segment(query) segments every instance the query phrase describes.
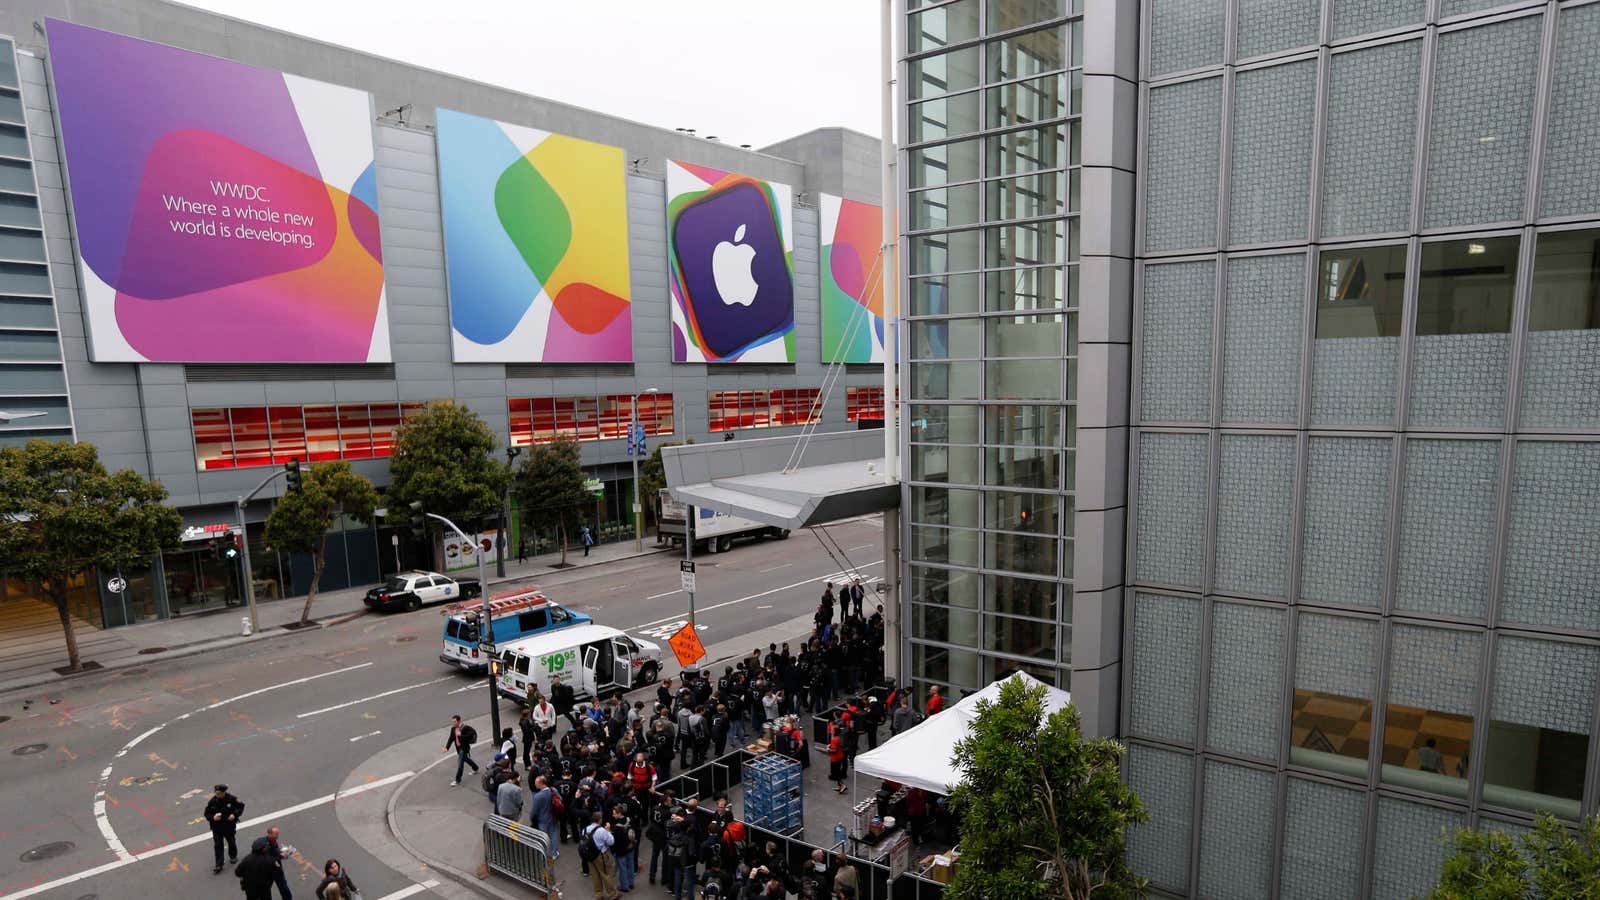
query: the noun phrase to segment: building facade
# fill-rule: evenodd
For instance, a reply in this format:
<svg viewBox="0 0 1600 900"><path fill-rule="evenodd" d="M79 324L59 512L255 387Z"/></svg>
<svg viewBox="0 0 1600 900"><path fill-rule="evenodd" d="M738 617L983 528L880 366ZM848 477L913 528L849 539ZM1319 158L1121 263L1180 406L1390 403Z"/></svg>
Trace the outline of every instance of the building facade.
<svg viewBox="0 0 1600 900"><path fill-rule="evenodd" d="M1057 602L1058 655L1037 662L1071 688L1090 728L1128 742L1125 774L1153 815L1130 841L1132 864L1165 894L1200 897L1407 897L1430 890L1443 857L1440 830L1465 825L1522 833L1541 810L1571 821L1596 811L1600 714L1600 408L1599 195L1593 85L1600 79L1600 3L1475 0L1152 0L1085 4L961 0L908 4L907 31L945 35L949 45L906 57L911 258L920 208L933 208L917 178L920 74L944 65L936 91L974 86L991 102L986 61L1006 15L1062 16L1083 34L1082 86L1055 132L1073 145L1065 213L1079 237L1060 261L1077 351L1057 408L1074 429L1049 445L1075 461L1059 483L1030 478L1066 516ZM959 325L946 308L982 317L995 300L993 273L952 286L940 327L970 331L975 421L919 430L918 359L909 362L908 600L951 609L911 620L912 676L962 689L983 684L1011 663L989 618L1007 598L1005 577L977 593L929 592L1004 567L991 493L1014 490L991 465L992 408L1016 402L994 380L997 324ZM917 543L920 528L937 525L917 492L959 493L980 489L961 524L973 529L962 566ZM979 161L1008 142L993 115L965 126ZM1004 190L980 180L1001 170L965 162L982 188L981 222L1003 208ZM951 472L919 486L919 432ZM1017 397L1055 400L1050 379ZM916 317L919 273L912 263L908 312ZM957 570L933 588L922 569ZM934 646L953 664L927 665ZM944 616L962 630L929 631Z"/></svg>
<svg viewBox="0 0 1600 900"><path fill-rule="evenodd" d="M45 0L8 5L1 13L0 104L0 411L42 413L0 422L0 443L42 437L93 442L107 465L160 479L192 528L185 550L126 577L131 590L113 597L86 576L73 607L85 623L112 625L209 609L238 594L231 563L207 553L207 527L233 522L232 502L288 460L343 459L382 487L397 423L430 400L449 400L470 407L508 447L575 436L597 495L592 522L603 538L631 537L632 482L627 433L636 409L650 449L663 442L781 434L819 416L824 429L866 427L882 422L881 368L853 363L824 398L820 206L826 194L868 204L878 203L878 141L837 127L812 131L763 151L624 120L156 0L95 4ZM63 78L50 57L53 19L371 94L372 188L385 298L386 362L95 362L100 335L86 325L82 222L71 217L94 201L71 193L91 172L67 170L73 132L63 126ZM440 109L614 147L626 222L624 273L616 273L631 292L631 360L619 362L465 362L452 317L438 127ZM676 362L669 285L667 170L675 159L788 187L793 303L789 362ZM392 543L392 530L349 523L332 538L323 588L370 583L399 565L426 565L427 548ZM310 572L305 560L266 551L259 531L281 480L246 509L258 595L303 594ZM0 600L29 597L29 586L11 583Z"/></svg>

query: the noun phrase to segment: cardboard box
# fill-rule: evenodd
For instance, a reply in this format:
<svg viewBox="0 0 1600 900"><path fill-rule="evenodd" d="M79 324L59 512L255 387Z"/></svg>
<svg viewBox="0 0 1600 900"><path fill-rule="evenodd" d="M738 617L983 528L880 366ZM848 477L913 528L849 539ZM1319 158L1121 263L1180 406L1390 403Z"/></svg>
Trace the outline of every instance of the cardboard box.
<svg viewBox="0 0 1600 900"><path fill-rule="evenodd" d="M953 878L953 872L952 859L945 855L937 855L933 858L932 866L928 874L931 879L942 884L950 884Z"/></svg>

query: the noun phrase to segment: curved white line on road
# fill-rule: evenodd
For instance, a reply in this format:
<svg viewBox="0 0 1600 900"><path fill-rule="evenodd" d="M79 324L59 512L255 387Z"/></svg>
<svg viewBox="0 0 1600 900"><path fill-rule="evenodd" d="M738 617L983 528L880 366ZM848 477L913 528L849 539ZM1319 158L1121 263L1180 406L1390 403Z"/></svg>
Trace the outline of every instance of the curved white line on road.
<svg viewBox="0 0 1600 900"><path fill-rule="evenodd" d="M209 828L206 832L153 848L81 872L29 887L13 893L0 896L0 900L19 900L116 870L136 862L143 861L170 853L210 840ZM237 828L244 828L267 825L301 812L386 786L413 776L414 771L405 771L356 786L348 790L333 793L280 810L240 821Z"/></svg>
<svg viewBox="0 0 1600 900"><path fill-rule="evenodd" d="M457 677L454 673L435 679L387 691L366 697L315 710L297 714L297 718L305 718L375 700L401 693L447 680L452 680Z"/></svg>
<svg viewBox="0 0 1600 900"><path fill-rule="evenodd" d="M322 678L371 666L372 662L359 664L277 684L255 690L213 703L177 717L147 730L131 740L114 754L112 763L108 764L100 775L94 796L93 810L97 827L120 864L134 861L137 857L129 852L116 834L109 820L106 810L106 789L112 775L115 760L121 758L142 742L175 722L186 720L193 715L212 710L231 703L282 688L301 684Z"/></svg>

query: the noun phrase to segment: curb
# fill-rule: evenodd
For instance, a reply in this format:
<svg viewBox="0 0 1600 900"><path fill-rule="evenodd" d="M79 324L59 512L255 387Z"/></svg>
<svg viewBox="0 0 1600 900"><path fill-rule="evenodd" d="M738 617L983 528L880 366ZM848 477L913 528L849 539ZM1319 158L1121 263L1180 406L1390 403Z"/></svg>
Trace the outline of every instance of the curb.
<svg viewBox="0 0 1600 900"><path fill-rule="evenodd" d="M66 674L59 674L52 671L48 674L0 685L0 696L44 686L64 683L91 676L114 673L119 670L186 658L263 641L295 635L299 631L273 626L248 636L232 635L222 638L197 641L171 648L164 652L143 657L135 657L103 665L99 668ZM315 626L320 629L344 624L369 614L370 610L364 609L328 621L314 620Z"/></svg>
<svg viewBox="0 0 1600 900"><path fill-rule="evenodd" d="M396 807L401 796L415 781L441 762L451 760L451 756L442 756L425 766L401 783L391 795L386 805L385 817L388 830L403 850L424 865L446 876L469 890L502 900L524 900L514 895L506 892L491 883L489 879L481 879L473 873L468 873L445 862L431 858L415 847L404 835L397 826L395 818ZM558 892L554 897L559 898Z"/></svg>

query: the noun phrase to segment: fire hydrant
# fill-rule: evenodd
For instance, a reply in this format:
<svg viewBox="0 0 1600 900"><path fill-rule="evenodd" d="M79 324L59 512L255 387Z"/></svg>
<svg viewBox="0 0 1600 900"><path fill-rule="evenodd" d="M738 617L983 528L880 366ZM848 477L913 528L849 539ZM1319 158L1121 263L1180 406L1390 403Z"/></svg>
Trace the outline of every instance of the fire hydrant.
<svg viewBox="0 0 1600 900"><path fill-rule="evenodd" d="M250 636L252 633L251 623L249 617L247 616L241 618L241 630L242 636Z"/></svg>

